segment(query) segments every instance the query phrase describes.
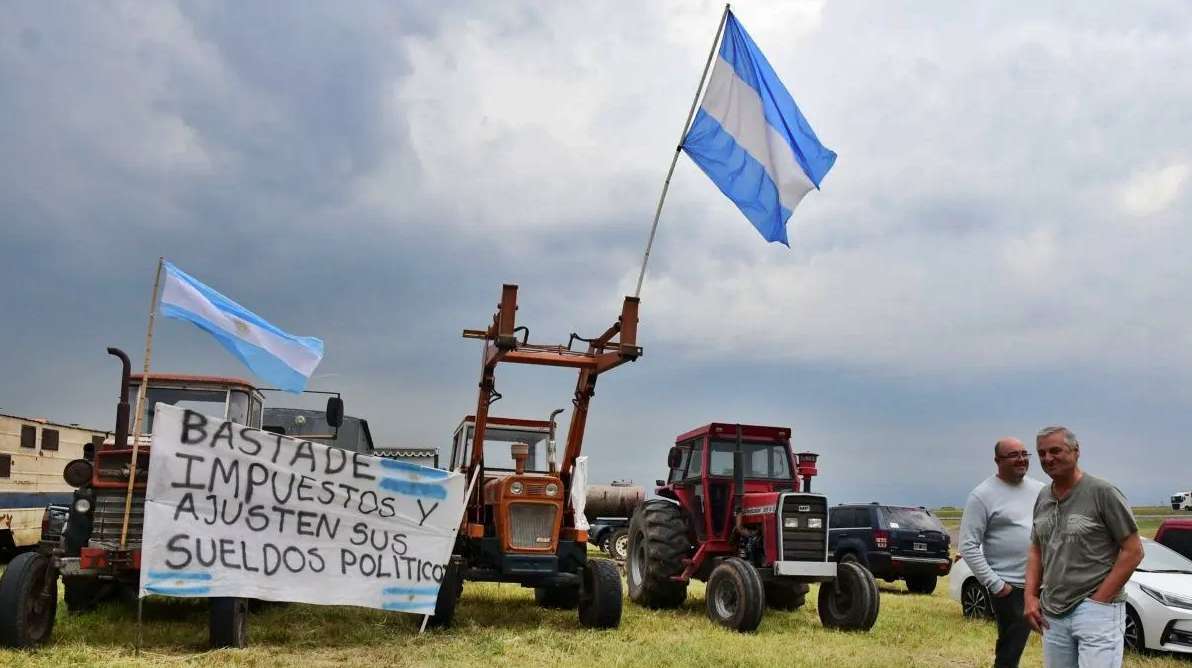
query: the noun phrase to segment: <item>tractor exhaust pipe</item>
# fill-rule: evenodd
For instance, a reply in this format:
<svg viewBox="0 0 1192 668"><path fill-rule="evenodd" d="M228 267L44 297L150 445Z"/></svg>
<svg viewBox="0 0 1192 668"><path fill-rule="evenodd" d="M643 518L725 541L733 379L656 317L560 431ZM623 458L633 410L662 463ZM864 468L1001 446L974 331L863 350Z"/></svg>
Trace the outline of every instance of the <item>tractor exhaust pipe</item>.
<svg viewBox="0 0 1192 668"><path fill-rule="evenodd" d="M122 363L122 371L119 398L116 415L115 435L114 448L119 449L127 448L130 406L128 400L128 388L131 371L131 362L126 353L116 347L107 347L108 354L118 357Z"/></svg>

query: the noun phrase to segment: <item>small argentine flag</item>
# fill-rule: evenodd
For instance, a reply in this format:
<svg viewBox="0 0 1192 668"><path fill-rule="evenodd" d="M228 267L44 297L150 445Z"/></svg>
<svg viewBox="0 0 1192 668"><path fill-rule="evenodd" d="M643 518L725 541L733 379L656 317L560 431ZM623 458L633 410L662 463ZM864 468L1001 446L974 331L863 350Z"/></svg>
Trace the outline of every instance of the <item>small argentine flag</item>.
<svg viewBox="0 0 1192 668"><path fill-rule="evenodd" d="M167 275L161 298L161 311L167 317L188 321L211 334L257 376L281 389L296 393L302 392L324 353L324 344L319 338L294 336L283 331L247 309L189 275L167 261L164 265Z"/></svg>
<svg viewBox="0 0 1192 668"><path fill-rule="evenodd" d="M821 143L766 59L732 13L728 11L724 35L717 60L700 108L681 146L728 198L733 201L766 240L787 245L786 222L805 194L818 185L834 164L837 155Z"/></svg>

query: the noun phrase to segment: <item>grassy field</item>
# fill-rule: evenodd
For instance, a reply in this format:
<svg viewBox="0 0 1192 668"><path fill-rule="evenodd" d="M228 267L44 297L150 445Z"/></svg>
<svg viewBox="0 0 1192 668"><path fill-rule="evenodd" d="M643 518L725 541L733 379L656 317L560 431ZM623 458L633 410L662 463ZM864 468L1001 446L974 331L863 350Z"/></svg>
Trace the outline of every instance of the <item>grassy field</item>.
<svg viewBox="0 0 1192 668"><path fill-rule="evenodd" d="M206 651L206 605L178 599L147 599L141 654L135 655L135 606L110 603L87 615L69 615L60 602L53 644L35 652L0 651L0 666L133 665L339 666L344 665L444 666L551 665L578 660L601 668L644 665L665 666L901 666L915 664L946 666L989 666L996 633L993 623L963 619L958 604L948 597L948 580L943 578L932 596L910 595L901 584L882 584L881 615L870 633L854 634L824 630L819 623L813 590L807 606L797 612L768 612L757 634L744 635L726 631L709 622L704 611L703 586L693 583L687 603L678 611L652 612L626 602L621 628L609 632L580 629L574 612L542 610L534 604L532 591L509 585L467 584L454 629L418 635L418 617L356 608L274 604L252 614L249 650ZM1190 668L1192 662L1170 655L1127 655L1126 666ZM1031 637L1022 665L1041 665L1039 637ZM1136 507L1144 535L1152 535L1161 518ZM959 525L959 514L940 513L946 525Z"/></svg>
<svg viewBox="0 0 1192 668"><path fill-rule="evenodd" d="M34 652L0 651L0 666L159 665L315 666L352 665L439 666L553 665L576 661L604 667L649 665L666 666L720 665L729 666L903 666L907 665L984 666L990 662L995 630L993 623L965 620L947 593L946 579L932 596L909 595L901 585L882 585L882 611L872 632L861 634L827 631L820 626L812 595L803 610L787 613L768 612L757 634L745 635L726 631L710 623L704 614L702 586L693 585L687 604L678 611L650 612L627 602L621 628L615 631L580 630L574 613L538 609L529 590L507 585L468 584L453 629L419 635L413 616L352 608L293 605L268 607L251 618L249 650L205 651L206 609L201 603L156 599L147 600L142 653L135 657L135 607L113 603L85 616L69 616L60 606L54 644ZM1175 657L1129 655L1125 665L1188 668L1191 663ZM1033 635L1022 665L1041 664L1039 638Z"/></svg>

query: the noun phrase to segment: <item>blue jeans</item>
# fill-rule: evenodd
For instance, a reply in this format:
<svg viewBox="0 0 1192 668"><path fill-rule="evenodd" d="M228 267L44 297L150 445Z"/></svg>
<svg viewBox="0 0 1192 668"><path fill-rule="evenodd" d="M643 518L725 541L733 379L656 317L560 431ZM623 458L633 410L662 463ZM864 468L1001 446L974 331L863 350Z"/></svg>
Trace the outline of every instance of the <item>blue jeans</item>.
<svg viewBox="0 0 1192 668"><path fill-rule="evenodd" d="M1086 599L1078 604L1073 610L1063 617L1044 616L1049 626L1043 634L1043 656L1045 668L1115 668L1122 665L1124 644L1125 602L1105 604Z"/></svg>

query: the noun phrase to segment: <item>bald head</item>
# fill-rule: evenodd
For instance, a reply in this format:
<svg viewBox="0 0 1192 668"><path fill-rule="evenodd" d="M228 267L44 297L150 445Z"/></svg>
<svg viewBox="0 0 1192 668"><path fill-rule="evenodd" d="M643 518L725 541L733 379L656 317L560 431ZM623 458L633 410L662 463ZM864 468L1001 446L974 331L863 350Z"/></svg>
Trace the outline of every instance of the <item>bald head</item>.
<svg viewBox="0 0 1192 668"><path fill-rule="evenodd" d="M995 457L999 458L1002 457L1007 449L1018 450L1025 450L1025 446L1021 440L1013 437L1005 437L995 442Z"/></svg>

